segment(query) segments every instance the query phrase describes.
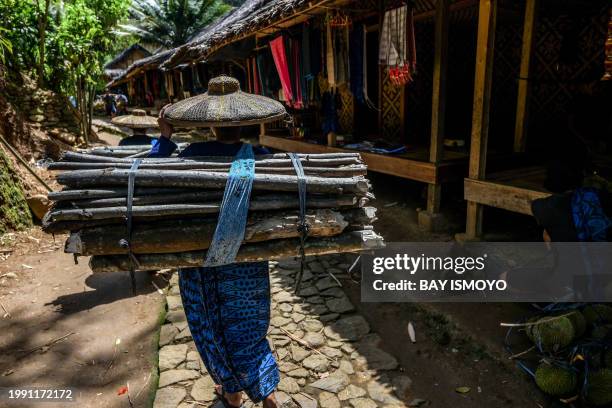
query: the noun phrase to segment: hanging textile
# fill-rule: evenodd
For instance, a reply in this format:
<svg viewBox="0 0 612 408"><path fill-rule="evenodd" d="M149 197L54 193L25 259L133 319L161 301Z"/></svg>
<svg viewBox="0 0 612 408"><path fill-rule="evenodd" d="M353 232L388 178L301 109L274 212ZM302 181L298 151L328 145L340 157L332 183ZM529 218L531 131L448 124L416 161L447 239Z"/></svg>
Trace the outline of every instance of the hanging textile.
<svg viewBox="0 0 612 408"><path fill-rule="evenodd" d="M257 61L256 57L253 57L251 61L252 73L253 92L258 95L262 95L263 94L262 89L262 84L260 78Z"/></svg>
<svg viewBox="0 0 612 408"><path fill-rule="evenodd" d="M338 102L338 94L332 90L323 93L321 106L322 108L322 129L324 136L331 132L335 133L339 132L340 128L337 110Z"/></svg>
<svg viewBox="0 0 612 408"><path fill-rule="evenodd" d="M381 32L379 52L379 63L388 67L389 71L389 75L393 83L401 85L412 81L412 76L416 67L416 51L413 18L413 10L404 4L404 6L386 11L383 20L383 26Z"/></svg>
<svg viewBox="0 0 612 408"><path fill-rule="evenodd" d="M364 91L364 86L365 50L364 46L365 38L364 36L365 28L363 24L355 24L350 34L350 51L349 55L350 75L350 89L357 102L362 104L365 102Z"/></svg>
<svg viewBox="0 0 612 408"><path fill-rule="evenodd" d="M349 31L348 26L342 26L333 28L333 38L334 42L333 46L335 54L334 63L335 74L334 75L337 86L349 82Z"/></svg>
<svg viewBox="0 0 612 408"><path fill-rule="evenodd" d="M605 56L604 65L605 73L601 80L612 80L612 8L610 8L609 14L608 29L608 33L607 38L605 44Z"/></svg>
<svg viewBox="0 0 612 408"><path fill-rule="evenodd" d="M251 58L247 58L246 61L246 70L247 88L247 92L251 93L255 92L253 90L252 79L252 75Z"/></svg>
<svg viewBox="0 0 612 408"><path fill-rule="evenodd" d="M311 41L310 32L310 26L308 22L302 25L301 41L302 51L302 68L305 79L312 79L314 76L312 71L311 62L310 39Z"/></svg>
<svg viewBox="0 0 612 408"><path fill-rule="evenodd" d="M303 109L303 84L302 65L300 60L301 50L300 44L298 40L295 39L291 40L292 44L291 50L292 48L293 70L293 89L295 90L294 94L293 107L297 109Z"/></svg>
<svg viewBox="0 0 612 408"><path fill-rule="evenodd" d="M280 36L270 42L270 47L278 75L280 79L284 98L288 102L293 100L293 94L291 82L291 78L287 59L287 55L285 51L285 41L283 36Z"/></svg>
<svg viewBox="0 0 612 408"><path fill-rule="evenodd" d="M333 41L332 28L330 24L326 24L326 60L327 78L329 86L332 88L336 86L335 71L335 63Z"/></svg>

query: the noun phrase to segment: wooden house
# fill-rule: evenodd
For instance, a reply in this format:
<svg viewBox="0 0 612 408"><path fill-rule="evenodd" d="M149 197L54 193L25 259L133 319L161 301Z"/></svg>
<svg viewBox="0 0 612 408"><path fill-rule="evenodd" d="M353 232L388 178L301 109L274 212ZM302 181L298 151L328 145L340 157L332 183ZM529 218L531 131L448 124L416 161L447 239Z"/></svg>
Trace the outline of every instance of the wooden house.
<svg viewBox="0 0 612 408"><path fill-rule="evenodd" d="M151 54L148 50L139 44L135 43L124 50L104 66L104 73L107 80L111 81L124 74L128 67L136 61L150 56Z"/></svg>

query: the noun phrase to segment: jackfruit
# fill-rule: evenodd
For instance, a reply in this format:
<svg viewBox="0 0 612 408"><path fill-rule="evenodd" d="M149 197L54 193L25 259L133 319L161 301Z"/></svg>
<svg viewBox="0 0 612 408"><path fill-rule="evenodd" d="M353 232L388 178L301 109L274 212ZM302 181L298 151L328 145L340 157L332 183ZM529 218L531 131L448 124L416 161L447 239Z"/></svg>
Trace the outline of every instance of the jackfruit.
<svg viewBox="0 0 612 408"><path fill-rule="evenodd" d="M581 337L585 333L586 329L586 320L583 314L579 310L575 310L566 315L566 316L571 322L574 328L575 336L577 338Z"/></svg>
<svg viewBox="0 0 612 408"><path fill-rule="evenodd" d="M583 310L583 314L586 320L587 324L592 325L595 323L612 323L612 307L607 305L601 304L596 304L592 305L587 305Z"/></svg>
<svg viewBox="0 0 612 408"><path fill-rule="evenodd" d="M578 382L578 375L572 370L543 363L538 366L535 373L535 380L538 387L547 394L560 397L572 395L576 390Z"/></svg>
<svg viewBox="0 0 612 408"><path fill-rule="evenodd" d="M588 403L592 404L594 406L603 406L612 403L612 369L604 369L590 373L587 377L587 381L585 389L585 397Z"/></svg>
<svg viewBox="0 0 612 408"><path fill-rule="evenodd" d="M556 318L547 316L540 319L533 325L528 327L527 334L532 341L546 351L555 351L570 345L575 336L574 328L570 320L566 317L558 317Z"/></svg>

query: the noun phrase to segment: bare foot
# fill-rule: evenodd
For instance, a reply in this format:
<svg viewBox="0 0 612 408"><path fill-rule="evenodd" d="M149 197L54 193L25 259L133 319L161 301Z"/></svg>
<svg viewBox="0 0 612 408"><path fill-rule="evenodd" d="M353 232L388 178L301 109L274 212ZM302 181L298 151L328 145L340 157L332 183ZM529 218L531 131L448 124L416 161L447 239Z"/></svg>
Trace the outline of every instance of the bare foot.
<svg viewBox="0 0 612 408"><path fill-rule="evenodd" d="M222 395L229 404L237 408L241 406L242 404L242 392L232 393L224 393L223 389L221 385L215 384L215 391L218 395Z"/></svg>
<svg viewBox="0 0 612 408"><path fill-rule="evenodd" d="M263 407L266 408L276 408L279 406L275 397L275 393L273 392L267 397L263 400Z"/></svg>

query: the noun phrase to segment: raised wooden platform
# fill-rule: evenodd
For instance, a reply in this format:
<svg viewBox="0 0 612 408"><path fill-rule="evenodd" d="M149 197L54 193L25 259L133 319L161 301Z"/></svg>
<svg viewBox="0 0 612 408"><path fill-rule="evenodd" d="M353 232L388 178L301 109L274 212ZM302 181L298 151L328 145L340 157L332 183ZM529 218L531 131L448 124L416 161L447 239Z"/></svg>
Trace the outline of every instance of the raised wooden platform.
<svg viewBox="0 0 612 408"><path fill-rule="evenodd" d="M443 162L437 164L427 161L428 153L427 149L416 148L401 155L385 155L359 151L369 170L431 184L438 184L446 182L460 180L467 173L467 154L455 152L444 152ZM302 153L322 153L355 151L348 149L315 144L276 136L260 135L259 141L261 145L283 151Z"/></svg>
<svg viewBox="0 0 612 408"><path fill-rule="evenodd" d="M479 180L467 178L464 181L464 197L466 200L480 204L528 215L532 215L531 208L531 202L536 199L548 197L552 194L543 188L543 184L545 177L545 169L542 167L527 167L529 168L516 169L489 175L486 180Z"/></svg>

